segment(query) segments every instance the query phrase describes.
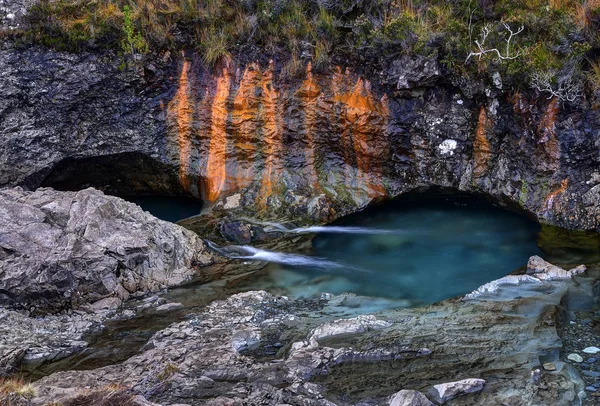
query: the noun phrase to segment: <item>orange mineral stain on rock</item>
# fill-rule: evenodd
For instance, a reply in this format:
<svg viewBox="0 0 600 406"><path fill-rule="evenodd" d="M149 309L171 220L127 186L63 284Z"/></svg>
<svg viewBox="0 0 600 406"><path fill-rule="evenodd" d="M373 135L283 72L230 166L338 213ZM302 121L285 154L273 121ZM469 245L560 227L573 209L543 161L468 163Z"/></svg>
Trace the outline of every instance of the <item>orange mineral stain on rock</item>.
<svg viewBox="0 0 600 406"><path fill-rule="evenodd" d="M553 191L548 194L545 200L543 208L543 213L547 213L552 210L555 198L559 195L565 192L568 186L568 179L563 179L561 183L560 187Z"/></svg>
<svg viewBox="0 0 600 406"><path fill-rule="evenodd" d="M229 97L231 80L228 70L225 67L222 74L217 80L216 90L211 109L211 121L210 140L206 170L206 176L205 199L212 202L216 200L220 195L225 185L226 177L226 155L227 141L226 130L228 113L227 108L227 102Z"/></svg>
<svg viewBox="0 0 600 406"><path fill-rule="evenodd" d="M231 113L231 121L234 131L233 153L229 161L227 170L228 178L235 189L239 189L247 187L252 181L255 175L254 165L256 150L256 138L258 123L258 112L260 101L257 95L261 87L261 74L260 67L255 62L247 66L244 71L237 91L233 103L233 110Z"/></svg>
<svg viewBox="0 0 600 406"><path fill-rule="evenodd" d="M384 196L386 193L382 183L380 166L375 157L386 145L382 145L382 139L385 135L388 111L384 103L375 100L371 92L370 83L359 78L351 91L335 97L336 101L343 103L345 107L345 120L343 132L344 137L352 137L352 145L356 159L357 171L357 187L366 191L369 198Z"/></svg>
<svg viewBox="0 0 600 406"><path fill-rule="evenodd" d="M173 99L167 105L168 117L174 117L177 124L177 142L179 150L179 176L181 184L185 191L189 191L190 187L189 172L189 165L191 145L190 138L192 134L193 126L193 118L194 106L191 94L192 91L190 82L188 77L191 65L189 60L184 60L182 69L179 80L179 87Z"/></svg>
<svg viewBox="0 0 600 406"><path fill-rule="evenodd" d="M312 70L312 64L308 62L306 70L306 77L299 89L297 90L296 95L302 102L302 106L304 113L304 124L303 129L304 141L306 145L305 151L306 171L308 171L307 178L310 186L316 190L320 189L317 175L315 157L315 146L314 142L316 121L317 117L317 110L318 98L321 94L321 90L313 77Z"/></svg>
<svg viewBox="0 0 600 406"><path fill-rule="evenodd" d="M492 123L488 117L484 106L481 106L478 121L476 132L476 135L473 146L474 164L473 175L476 177L481 177L487 172L491 155L490 145L487 137L487 133Z"/></svg>
<svg viewBox="0 0 600 406"><path fill-rule="evenodd" d="M260 198L263 206L266 206L266 198L270 196L273 192L273 187L274 179L280 176L279 171L282 167L281 159L282 141L282 129L283 115L281 106L279 103L279 92L274 88L273 79L273 73L274 65L272 60L268 69L264 72L262 80L263 116L262 120L264 128L265 156L265 164L262 176L262 180Z"/></svg>
<svg viewBox="0 0 600 406"><path fill-rule="evenodd" d="M556 122L558 114L560 110L559 104L557 98L553 98L548 105L544 114L538 126L537 132L538 134L538 143L542 148L547 168L547 170L554 170L558 169L560 156L560 144L556 136Z"/></svg>

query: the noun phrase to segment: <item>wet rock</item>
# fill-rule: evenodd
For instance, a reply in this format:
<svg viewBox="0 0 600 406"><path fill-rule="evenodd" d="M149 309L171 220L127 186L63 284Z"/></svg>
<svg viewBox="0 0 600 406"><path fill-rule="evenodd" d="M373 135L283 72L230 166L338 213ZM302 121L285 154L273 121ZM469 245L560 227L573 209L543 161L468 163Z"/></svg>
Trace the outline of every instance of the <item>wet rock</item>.
<svg viewBox="0 0 600 406"><path fill-rule="evenodd" d="M159 312L168 312L179 309L183 308L184 306L183 304L174 302L170 302L170 303L163 304L157 307L156 306L156 311Z"/></svg>
<svg viewBox="0 0 600 406"><path fill-rule="evenodd" d="M412 390L401 390L395 394L391 397L389 405L392 406L433 406L433 403L428 400L427 397L420 392Z"/></svg>
<svg viewBox="0 0 600 406"><path fill-rule="evenodd" d="M567 358L568 359L575 362L579 363L583 362L583 358L579 355L574 353L570 354L569 354Z"/></svg>
<svg viewBox="0 0 600 406"><path fill-rule="evenodd" d="M197 235L176 225L155 218L135 205L93 189L88 189L77 192L59 192L45 187L30 193L18 188L0 190L0 304L31 310L37 313L56 312L97 302L94 309L118 307L120 301L182 283L198 273L199 267L211 263L212 256Z"/></svg>
<svg viewBox="0 0 600 406"><path fill-rule="evenodd" d="M544 261L540 256L531 256L527 265L527 273L541 280L552 280L569 279L578 274L585 272L586 268L585 265L580 265L568 271Z"/></svg>
<svg viewBox="0 0 600 406"><path fill-rule="evenodd" d="M469 378L458 381L434 385L431 391L435 401L439 404L442 404L450 400L460 396L476 392L482 390L486 382L484 379Z"/></svg>
<svg viewBox="0 0 600 406"><path fill-rule="evenodd" d="M527 275L509 275L504 277L497 280L492 281L481 286L474 291L464 296L463 300L475 299L488 294L497 294L499 290L503 286L518 286L522 284L539 284L540 280L534 277Z"/></svg>
<svg viewBox="0 0 600 406"><path fill-rule="evenodd" d="M253 234L251 225L244 222L236 221L231 222L222 222L220 229L221 235L226 239L233 242L240 244L249 244L253 239Z"/></svg>
<svg viewBox="0 0 600 406"><path fill-rule="evenodd" d="M549 371L553 371L557 370L557 368L555 364L553 363L544 363L542 366L544 370Z"/></svg>
<svg viewBox="0 0 600 406"><path fill-rule="evenodd" d="M596 378L600 378L600 372L588 370L582 370L581 372L585 375L591 377Z"/></svg>
<svg viewBox="0 0 600 406"><path fill-rule="evenodd" d="M594 346L590 346L583 349L583 352L587 354L595 354L600 353L600 348Z"/></svg>
<svg viewBox="0 0 600 406"><path fill-rule="evenodd" d="M584 389L587 391L592 392L596 392L597 390L598 389L593 386L588 386Z"/></svg>

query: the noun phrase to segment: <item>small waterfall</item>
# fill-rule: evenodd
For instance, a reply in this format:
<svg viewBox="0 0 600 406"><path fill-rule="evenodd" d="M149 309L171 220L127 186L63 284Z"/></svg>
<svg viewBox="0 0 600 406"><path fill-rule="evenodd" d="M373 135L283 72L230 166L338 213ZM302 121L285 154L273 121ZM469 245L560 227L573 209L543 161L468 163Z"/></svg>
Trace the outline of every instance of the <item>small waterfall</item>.
<svg viewBox="0 0 600 406"><path fill-rule="evenodd" d="M402 230L359 227L351 226L313 226L290 228L279 223L266 221L257 221L253 219L243 217L239 219L262 226L266 232L276 232L294 234L324 233L337 234L353 234L372 235L393 234L397 235L406 234L406 232Z"/></svg>
<svg viewBox="0 0 600 406"><path fill-rule="evenodd" d="M208 240L204 240L211 249L228 258L235 259L239 259L263 261L292 266L302 266L315 268L325 270L351 270L365 272L369 272L362 269L332 261L327 260L322 258L264 250L250 246L240 246L234 245L221 247Z"/></svg>
<svg viewBox="0 0 600 406"><path fill-rule="evenodd" d="M348 234L365 234L369 235L390 234L402 234L402 232L398 230L391 230L370 228L356 227L346 226L348 227L334 226L311 226L307 227L297 228L287 231L293 233L301 234L308 233L325 233Z"/></svg>

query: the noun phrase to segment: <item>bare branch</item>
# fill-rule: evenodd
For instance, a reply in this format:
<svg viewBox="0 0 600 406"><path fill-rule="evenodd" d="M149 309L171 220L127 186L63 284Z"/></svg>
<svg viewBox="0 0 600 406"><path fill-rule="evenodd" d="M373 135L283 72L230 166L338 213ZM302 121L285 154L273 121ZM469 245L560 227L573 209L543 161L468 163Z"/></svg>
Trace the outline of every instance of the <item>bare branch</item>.
<svg viewBox="0 0 600 406"><path fill-rule="evenodd" d="M548 99L555 97L563 102L574 102L582 96L583 90L581 84L574 81L571 75L565 80L560 81L555 85L552 84L553 78L557 75L552 71L546 71L544 72L535 72L531 78L531 84L533 88L541 92L545 92L549 94Z"/></svg>
<svg viewBox="0 0 600 406"><path fill-rule="evenodd" d="M521 26L517 31L513 31L507 23L502 23L505 28L509 33L509 37L506 40L506 54L502 55L500 51L496 48L485 49L485 42L491 31L490 27L487 25L483 26L481 30L481 39L474 41L479 51L475 52L471 52L466 58L465 63L472 57L477 57L479 61L485 54L490 53L496 53L497 59L502 60L511 60L515 59L520 56L520 52L518 52L514 55L510 55L510 45L513 38L524 30L524 26Z"/></svg>

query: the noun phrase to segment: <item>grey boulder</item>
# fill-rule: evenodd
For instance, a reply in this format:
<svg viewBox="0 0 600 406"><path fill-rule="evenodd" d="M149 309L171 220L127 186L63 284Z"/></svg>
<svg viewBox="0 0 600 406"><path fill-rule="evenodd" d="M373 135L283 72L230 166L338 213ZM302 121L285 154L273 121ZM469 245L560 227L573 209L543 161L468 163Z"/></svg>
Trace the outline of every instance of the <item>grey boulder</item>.
<svg viewBox="0 0 600 406"><path fill-rule="evenodd" d="M200 268L212 263L212 255L197 235L177 225L157 219L136 205L91 188L75 192L60 192L46 187L32 192L18 188L0 190L0 305L27 310L37 314L54 313L87 305L109 297L125 300L184 282L197 273Z"/></svg>

